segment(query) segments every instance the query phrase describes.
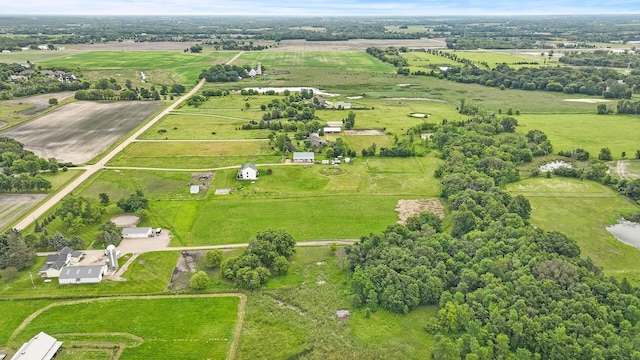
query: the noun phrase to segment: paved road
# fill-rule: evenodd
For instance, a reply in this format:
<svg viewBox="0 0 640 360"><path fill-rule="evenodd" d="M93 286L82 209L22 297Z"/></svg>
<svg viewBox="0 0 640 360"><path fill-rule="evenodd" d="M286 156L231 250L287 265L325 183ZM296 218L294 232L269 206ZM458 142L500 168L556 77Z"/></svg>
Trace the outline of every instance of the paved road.
<svg viewBox="0 0 640 360"><path fill-rule="evenodd" d="M86 171L73 181L25 217L14 227L18 229L23 229L32 223L33 221L41 216L54 206L77 187L91 176L103 168L105 164L119 153L128 145L162 118L167 115L179 105L198 91L206 81L203 78L193 89L181 97L133 134L126 139L120 144L95 164L86 166ZM229 65L244 53L240 52L227 62Z"/></svg>

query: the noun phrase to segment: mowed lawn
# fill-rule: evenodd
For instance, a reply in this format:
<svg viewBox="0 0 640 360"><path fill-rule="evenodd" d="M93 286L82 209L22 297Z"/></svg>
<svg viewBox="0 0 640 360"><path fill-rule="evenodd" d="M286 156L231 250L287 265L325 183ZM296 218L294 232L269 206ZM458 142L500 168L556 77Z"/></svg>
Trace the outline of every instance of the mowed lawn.
<svg viewBox="0 0 640 360"><path fill-rule="evenodd" d="M608 273L628 277L636 282L640 282L640 250L627 245L614 238L605 228L609 225L615 224L622 213L633 213L638 212L639 208L607 187L598 183L573 179L555 177L550 179L542 178L530 178L508 186L507 189L514 194L521 194L527 197L532 204L532 212L531 223L546 231L559 231L576 240L580 246L583 256L589 256Z"/></svg>
<svg viewBox="0 0 640 360"><path fill-rule="evenodd" d="M594 111L590 114L537 114L533 115L525 114L516 117L520 126L515 131L523 133L536 129L545 132L552 143L555 152L562 150L572 150L578 148L582 148L590 152L592 158L597 158L601 148L608 147L611 151L614 159L620 159L622 151L626 152L627 157L633 157L635 153L640 147L637 139L640 138L640 117L628 115L599 115L595 113L596 105L592 104Z"/></svg>
<svg viewBox="0 0 640 360"><path fill-rule="evenodd" d="M215 196L210 190L205 201L159 201L152 204L151 211L159 226L172 227L174 237L172 245L198 245L248 242L259 231L271 228L285 229L300 241L319 239L352 239L371 232L381 231L397 221L396 204L399 199L416 199L437 197L440 187L439 180L433 177L433 171L440 161L432 157L401 159L367 159L353 165L341 165L342 173L337 174L330 166L272 166L272 175L265 175L265 167L258 167L263 175L253 184L235 180L236 170L217 171L212 188L235 188L234 194Z"/></svg>
<svg viewBox="0 0 640 360"><path fill-rule="evenodd" d="M225 359L234 335L233 330L237 317L239 298L235 296L229 297L179 297L175 298L105 299L84 303L54 306L39 315L22 331L11 345L15 347L43 330L53 336L63 336L67 334L78 334L64 344L68 347L75 343L82 348L91 349L92 336L97 338L98 342L109 342L108 333L122 333L129 334L142 338L142 343L128 344L121 355L122 359L149 359L167 356L173 359ZM75 353L82 353L82 349L78 349Z"/></svg>
<svg viewBox="0 0 640 360"><path fill-rule="evenodd" d="M189 84L197 80L201 71L214 65L224 63L233 57L237 52L222 52L188 53L177 51L93 51L76 54L71 54L67 56L41 60L38 64L44 67L53 67L78 68L82 70L93 70L136 69L140 71L151 70L168 70L176 77L175 82ZM149 80L154 83L153 79Z"/></svg>

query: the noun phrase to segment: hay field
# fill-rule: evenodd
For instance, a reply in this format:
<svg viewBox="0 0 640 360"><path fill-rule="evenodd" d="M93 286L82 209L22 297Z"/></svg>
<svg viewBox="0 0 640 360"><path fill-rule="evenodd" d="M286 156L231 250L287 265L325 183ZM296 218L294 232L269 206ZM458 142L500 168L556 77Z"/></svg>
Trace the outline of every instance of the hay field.
<svg viewBox="0 0 640 360"><path fill-rule="evenodd" d="M438 38L436 39L351 39L347 41L317 41L295 40L282 40L278 47L273 48L266 50L272 52L285 51L362 51L369 47L376 47L383 48L392 47L427 48L446 48L445 39Z"/></svg>
<svg viewBox="0 0 640 360"><path fill-rule="evenodd" d="M0 133L0 136L5 136L13 138L23 143L27 149L44 158L55 158L62 162L71 162L77 164L84 163L90 160L106 149L116 141L139 125L162 106L162 102L117 102L113 103L75 102L64 106L43 116Z"/></svg>
<svg viewBox="0 0 640 360"><path fill-rule="evenodd" d="M3 229L21 217L25 211L46 197L46 194L8 194L0 194L0 229Z"/></svg>

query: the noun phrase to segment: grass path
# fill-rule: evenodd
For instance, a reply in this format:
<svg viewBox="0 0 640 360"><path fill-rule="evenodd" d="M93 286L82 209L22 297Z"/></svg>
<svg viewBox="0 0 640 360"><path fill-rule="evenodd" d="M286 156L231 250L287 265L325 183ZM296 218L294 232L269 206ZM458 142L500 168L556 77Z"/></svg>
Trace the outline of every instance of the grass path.
<svg viewBox="0 0 640 360"><path fill-rule="evenodd" d="M8 343L15 341L16 336L26 328L35 318L51 308L59 306L72 305L104 301L125 300L152 299L166 299L189 298L231 297L239 297L238 311L237 318L229 351L227 357L228 360L233 360L236 356L239 344L239 338L241 334L244 322L244 318L246 313L246 306L247 298L245 294L241 293L218 293L216 294L204 294L182 295L156 295L134 296L119 296L94 298L75 300L63 301L50 304L32 313L13 331L9 338Z"/></svg>

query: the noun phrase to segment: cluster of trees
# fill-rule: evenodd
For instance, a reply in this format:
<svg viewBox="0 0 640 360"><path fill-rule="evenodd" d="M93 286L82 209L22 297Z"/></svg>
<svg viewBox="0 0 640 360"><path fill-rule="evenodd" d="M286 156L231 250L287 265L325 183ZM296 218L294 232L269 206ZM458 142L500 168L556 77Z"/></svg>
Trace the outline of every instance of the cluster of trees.
<svg viewBox="0 0 640 360"><path fill-rule="evenodd" d="M175 84L170 87L163 85L158 90L154 84L148 89L144 87L138 88L133 86L131 80L127 79L124 88L117 83L116 79L112 78L109 79L103 78L90 85L87 89L76 91L75 98L79 100L119 100L123 101L144 100L159 100L162 98L166 99L167 95L181 95L185 90L184 85Z"/></svg>
<svg viewBox="0 0 640 360"><path fill-rule="evenodd" d="M80 197L68 196L63 199L60 207L56 210L56 214L62 221L67 231L72 234L77 233L78 230L87 225L99 223L105 213L105 208L96 200L88 197L78 196Z"/></svg>
<svg viewBox="0 0 640 360"><path fill-rule="evenodd" d="M148 207L148 200L145 196L142 190L138 189L133 193L130 194L128 198L123 198L117 201L117 206L125 212L130 213L135 213Z"/></svg>
<svg viewBox="0 0 640 360"><path fill-rule="evenodd" d="M512 196L497 186L500 176L482 168L510 169L524 160L508 155L516 152L505 147L528 150L531 137L521 137L499 131L499 119L475 119L463 122L442 124L434 136L445 158L442 195L451 208L451 234L443 233L439 219L428 212L408 220L406 225L393 225L381 234L364 235L359 242L347 248L348 266L351 271L355 305L368 307L367 313L382 308L405 314L420 305L439 305L438 317L424 326L427 331L435 335L432 353L435 359L475 359L516 357L520 359L613 358L632 358L640 356L640 348L634 341L640 321L640 293L627 282L605 277L590 258L580 258L580 250L575 241L558 232L545 232L528 224L531 206L524 196ZM503 151L499 167L493 154ZM467 176L463 182L451 181L452 177Z"/></svg>
<svg viewBox="0 0 640 360"><path fill-rule="evenodd" d="M41 234L39 238L33 234L26 235L24 239L27 245L40 251L58 251L67 246L77 249L86 247L81 238L74 236L68 238L59 232L56 232L53 236L49 237L48 234Z"/></svg>
<svg viewBox="0 0 640 360"><path fill-rule="evenodd" d="M627 83L631 84L636 82L635 77L624 77L618 72L612 69L583 67L584 68L562 67L522 68L514 69L505 64L501 64L491 70L481 69L475 66L451 67L442 73L444 77L450 80L463 83L476 83L487 86L493 87L528 90L563 92L569 94L577 93L581 94L603 96L607 98L630 98L632 94L632 89ZM624 80L623 84L617 81Z"/></svg>
<svg viewBox="0 0 640 360"><path fill-rule="evenodd" d="M225 36L221 36L215 40L208 40L203 42L203 44L212 45L215 50L225 50L248 51L258 51L266 49L271 47L267 45L255 44L253 40L254 39L231 38Z"/></svg>
<svg viewBox="0 0 640 360"><path fill-rule="evenodd" d="M84 81L74 81L70 82L64 81L59 81L58 78L49 74L43 74L44 69L37 67L28 69L19 64L14 63L12 64L0 63L0 100L5 100L17 97L21 97L45 93L52 93L64 91L74 91L88 88L91 83ZM11 76L20 76L19 81L11 81Z"/></svg>
<svg viewBox="0 0 640 360"><path fill-rule="evenodd" d="M405 67L409 65L407 59L401 56L400 52L397 48L393 47L389 47L385 50L374 47L370 47L366 49L367 53L375 57L381 61L388 63L400 68Z"/></svg>
<svg viewBox="0 0 640 360"><path fill-rule="evenodd" d="M289 265L288 259L292 256L295 251L295 241L292 236L283 230L266 230L256 234L256 240L251 242L242 255L225 259L222 263L222 275L226 278L233 280L237 287L253 290L258 288L268 281L272 273L276 275L283 275L287 273Z"/></svg>
<svg viewBox="0 0 640 360"><path fill-rule="evenodd" d="M199 77L200 79L204 78L208 82L236 82L241 79L247 76L247 72L251 69L250 65L239 66L233 65L219 65L212 66L212 67L208 69L203 69Z"/></svg>
<svg viewBox="0 0 640 360"><path fill-rule="evenodd" d="M559 58L559 61L566 64L577 66L611 67L622 68L631 68L636 69L640 68L640 57L634 54L626 53L614 53L608 50L596 50L592 52L566 52L563 56Z"/></svg>
<svg viewBox="0 0 640 360"><path fill-rule="evenodd" d="M2 172L0 175L0 191L36 191L49 190L52 186L50 182L39 174L45 171L54 173L58 171L59 164L55 158L51 158L48 160L38 157L32 152L25 149L23 144L16 140L6 137L0 137L0 168Z"/></svg>
<svg viewBox="0 0 640 360"><path fill-rule="evenodd" d="M34 263L35 254L34 250L25 242L20 233L14 229L11 229L0 236L0 269L8 270L14 274L19 270L30 266Z"/></svg>
<svg viewBox="0 0 640 360"><path fill-rule="evenodd" d="M580 148L578 148L573 150L559 151L557 155L561 156L574 159L580 161L585 161L589 160L590 156L590 153L584 149Z"/></svg>
<svg viewBox="0 0 640 360"><path fill-rule="evenodd" d="M619 114L633 114L635 115L640 114L640 101L622 100L617 102L616 111ZM605 104L599 104L597 108L598 110L598 114L605 114L609 112Z"/></svg>

